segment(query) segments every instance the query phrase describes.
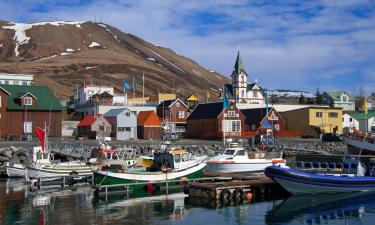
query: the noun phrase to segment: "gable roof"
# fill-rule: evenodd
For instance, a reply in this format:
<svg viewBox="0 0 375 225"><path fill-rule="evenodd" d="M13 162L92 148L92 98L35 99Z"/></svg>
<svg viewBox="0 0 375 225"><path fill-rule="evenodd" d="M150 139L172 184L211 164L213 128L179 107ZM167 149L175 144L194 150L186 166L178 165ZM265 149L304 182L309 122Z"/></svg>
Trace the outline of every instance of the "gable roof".
<svg viewBox="0 0 375 225"><path fill-rule="evenodd" d="M87 115L89 116L85 116L80 122L77 126L90 126L100 117L102 116L100 115Z"/></svg>
<svg viewBox="0 0 375 225"><path fill-rule="evenodd" d="M50 110L59 111L63 110L63 107L57 98L53 94L48 87L44 86L34 86L12 85L0 85L0 89L4 90L4 91L9 93L8 97L8 104L7 108L14 110L24 110L24 106L21 106L17 101L20 97L28 93L33 96L37 99L32 107L28 107L28 110Z"/></svg>
<svg viewBox="0 0 375 225"><path fill-rule="evenodd" d="M244 114L245 118L245 124L249 124L254 125L252 124L259 125L260 125L260 123L267 115L266 108L253 108L249 109L241 109L240 111ZM268 110L271 111L272 108Z"/></svg>
<svg viewBox="0 0 375 225"><path fill-rule="evenodd" d="M354 97L348 94L347 92L343 91L337 91L333 92L323 92L335 101L339 101L341 100L340 98L341 94L345 93L346 94L349 96L349 100L352 101L354 101Z"/></svg>
<svg viewBox="0 0 375 225"><path fill-rule="evenodd" d="M177 98L178 99L166 100L161 102L157 107L157 108L162 107L166 108L171 106L172 105L177 101L178 101L182 104L183 104L187 109L188 107L184 102Z"/></svg>
<svg viewBox="0 0 375 225"><path fill-rule="evenodd" d="M138 113L137 118L137 125L141 125L156 126L160 126L161 124L160 118L157 115L154 111L142 111Z"/></svg>
<svg viewBox="0 0 375 225"><path fill-rule="evenodd" d="M104 116L105 117L115 117L119 115L120 114L125 111L130 111L128 112L132 113L129 109L125 108L120 108L116 109L112 109L105 113Z"/></svg>
<svg viewBox="0 0 375 225"><path fill-rule="evenodd" d="M367 116L364 112L360 112L354 111L356 112L347 112L346 114L350 115L352 117L357 120L363 120L368 119L374 117L375 117L375 112L368 112Z"/></svg>
<svg viewBox="0 0 375 225"><path fill-rule="evenodd" d="M191 113L187 119L189 120L192 119L210 119L217 118L223 110L223 102L214 102L210 103L200 103Z"/></svg>
<svg viewBox="0 0 375 225"><path fill-rule="evenodd" d="M259 84L255 83L250 83L248 84L247 85L247 91L248 91L252 90L255 85L256 85L258 86L261 93L265 98L266 96L266 94L264 90Z"/></svg>

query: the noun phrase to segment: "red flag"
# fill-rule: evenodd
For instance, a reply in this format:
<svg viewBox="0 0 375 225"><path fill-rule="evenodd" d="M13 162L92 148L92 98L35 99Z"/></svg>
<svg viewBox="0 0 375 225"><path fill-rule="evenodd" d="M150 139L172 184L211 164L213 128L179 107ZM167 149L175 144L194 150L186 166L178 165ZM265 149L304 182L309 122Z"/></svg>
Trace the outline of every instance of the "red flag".
<svg viewBox="0 0 375 225"><path fill-rule="evenodd" d="M36 127L35 131L37 136L38 137L43 151L44 151L45 147L45 133L44 129L40 128L41 127Z"/></svg>

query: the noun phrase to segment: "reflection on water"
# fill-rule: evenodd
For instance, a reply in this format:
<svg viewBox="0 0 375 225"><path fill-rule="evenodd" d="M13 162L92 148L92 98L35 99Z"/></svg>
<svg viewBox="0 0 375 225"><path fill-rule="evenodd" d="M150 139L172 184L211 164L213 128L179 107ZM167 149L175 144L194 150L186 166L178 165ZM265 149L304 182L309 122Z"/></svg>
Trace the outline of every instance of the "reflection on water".
<svg viewBox="0 0 375 225"><path fill-rule="evenodd" d="M166 195L126 199L122 196L110 197L107 202L102 199L95 198L90 187L80 187L72 189L58 190L46 190L30 192L24 185L22 180L2 180L0 184L0 224L127 224L203 224L207 225L234 224L341 224L371 224L374 219L375 205L375 194L367 193L339 194L291 197L284 200L265 200L248 203L237 203L224 207L217 202L204 199L187 198L185 194L179 193Z"/></svg>

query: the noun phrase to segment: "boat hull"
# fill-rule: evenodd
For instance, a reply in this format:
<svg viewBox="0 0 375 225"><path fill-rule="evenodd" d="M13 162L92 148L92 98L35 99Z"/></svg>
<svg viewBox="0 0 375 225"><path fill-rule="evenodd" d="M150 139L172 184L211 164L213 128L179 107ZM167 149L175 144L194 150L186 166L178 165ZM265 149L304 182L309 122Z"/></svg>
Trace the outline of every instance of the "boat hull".
<svg viewBox="0 0 375 225"><path fill-rule="evenodd" d="M7 176L10 178L24 178L26 175L26 171L25 167L21 168L23 167L7 166L6 167Z"/></svg>
<svg viewBox="0 0 375 225"><path fill-rule="evenodd" d="M260 172L264 171L266 167L274 165L274 162L271 160L255 160L251 162L246 162L224 161L208 161L207 164L206 171L215 172ZM284 167L286 166L285 162L280 162L276 164Z"/></svg>
<svg viewBox="0 0 375 225"><path fill-rule="evenodd" d="M330 193L348 192L367 191L375 191L375 177L359 177L337 176L333 176L321 175L305 173L300 171L284 168L277 167L271 166L273 167L267 167L265 171L265 175L271 178L289 192L296 195L307 194Z"/></svg>
<svg viewBox="0 0 375 225"><path fill-rule="evenodd" d="M345 138L345 141L348 147L349 153L355 155L361 153L361 154L370 155L374 155L375 153L375 144L371 143L365 142L362 140L355 139L349 138Z"/></svg>
<svg viewBox="0 0 375 225"><path fill-rule="evenodd" d="M134 189L145 188L144 182L156 182L160 181L160 182L168 180L174 180L178 181L182 180L189 179L199 178L203 176L203 170L206 165L205 163L202 163L184 170L169 173L155 172L134 172L118 173L107 171L94 171L94 186L108 185L121 184L127 184L141 182L144 184L136 185L132 185L131 188Z"/></svg>
<svg viewBox="0 0 375 225"><path fill-rule="evenodd" d="M84 167L64 168L56 168L52 167L46 168L27 168L26 170L26 174L28 178L46 178L57 177L68 176L74 174L78 176L88 176L92 175L92 172L90 167L84 166Z"/></svg>

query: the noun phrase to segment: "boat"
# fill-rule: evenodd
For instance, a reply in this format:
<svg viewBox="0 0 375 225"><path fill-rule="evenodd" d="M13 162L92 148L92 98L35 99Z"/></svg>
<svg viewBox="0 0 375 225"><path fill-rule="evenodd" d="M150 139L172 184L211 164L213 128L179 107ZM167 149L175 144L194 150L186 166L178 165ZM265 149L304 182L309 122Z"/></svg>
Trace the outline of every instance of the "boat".
<svg viewBox="0 0 375 225"><path fill-rule="evenodd" d="M152 166L146 169L142 167L138 168L110 167L94 171L94 179L93 186L98 187L105 185L127 184L142 183L139 185L132 185L131 188L134 189L145 188L145 183L154 183L156 186L165 185L165 181L176 181L199 178L203 175L203 170L207 164L204 161L204 157L198 157L191 154L184 150L179 149L169 150L170 151L155 152L153 155L153 162Z"/></svg>
<svg viewBox="0 0 375 225"><path fill-rule="evenodd" d="M281 185L285 189L289 192L295 195L306 194L331 193L366 191L375 191L375 176L365 176L366 172L364 165L359 160L356 168L356 173L353 174L343 173L343 168L335 169L330 172L322 172L322 169L318 172L312 173L295 169L286 168L275 166L270 166L265 169L265 175ZM343 167L347 169L347 166Z"/></svg>
<svg viewBox="0 0 375 225"><path fill-rule="evenodd" d="M375 136L371 134L366 134L364 138L363 139L358 137L348 136L344 137L345 142L347 146L348 153L353 155L357 154L374 155L375 153Z"/></svg>
<svg viewBox="0 0 375 225"><path fill-rule="evenodd" d="M271 157L265 152L249 152L244 148L239 146L235 143L231 143L227 149L221 154L217 156L213 157L207 161L207 166L206 170L213 172L262 172L266 167L274 165L285 167L286 165L286 160L281 157ZM278 154L282 155L281 153Z"/></svg>
<svg viewBox="0 0 375 225"><path fill-rule="evenodd" d="M26 175L26 169L24 165L23 164L13 163L7 162L6 165L6 172L8 177L11 178L24 178Z"/></svg>

